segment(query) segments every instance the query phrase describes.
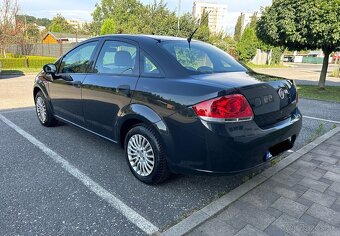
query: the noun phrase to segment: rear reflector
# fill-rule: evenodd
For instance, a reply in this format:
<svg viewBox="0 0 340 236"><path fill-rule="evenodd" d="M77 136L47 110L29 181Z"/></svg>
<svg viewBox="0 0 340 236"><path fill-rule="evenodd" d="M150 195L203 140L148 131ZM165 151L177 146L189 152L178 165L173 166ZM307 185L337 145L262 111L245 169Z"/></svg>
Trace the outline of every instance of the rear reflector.
<svg viewBox="0 0 340 236"><path fill-rule="evenodd" d="M233 94L235 95L230 95L212 99L207 101L202 102L192 107L196 113L202 120L218 122L229 122L248 121L253 119L254 115L252 109L244 96L240 94Z"/></svg>

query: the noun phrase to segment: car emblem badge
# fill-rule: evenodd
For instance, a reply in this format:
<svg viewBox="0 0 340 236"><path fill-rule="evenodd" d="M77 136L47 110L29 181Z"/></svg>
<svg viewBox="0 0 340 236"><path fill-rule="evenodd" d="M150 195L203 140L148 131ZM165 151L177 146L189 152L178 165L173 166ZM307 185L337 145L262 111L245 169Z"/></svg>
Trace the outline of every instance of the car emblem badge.
<svg viewBox="0 0 340 236"><path fill-rule="evenodd" d="M287 94L288 96L289 92L286 88L281 88L278 90L278 94L281 99L284 99L286 94Z"/></svg>

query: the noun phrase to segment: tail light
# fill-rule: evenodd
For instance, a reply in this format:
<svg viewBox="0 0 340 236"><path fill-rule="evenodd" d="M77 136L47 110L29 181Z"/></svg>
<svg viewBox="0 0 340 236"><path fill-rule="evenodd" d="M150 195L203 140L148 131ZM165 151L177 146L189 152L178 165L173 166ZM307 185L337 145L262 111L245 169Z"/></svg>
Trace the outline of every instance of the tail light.
<svg viewBox="0 0 340 236"><path fill-rule="evenodd" d="M248 121L253 119L254 115L252 109L244 96L240 94L235 94L233 95L225 96L205 101L200 103L193 106L195 113L203 120L217 122L229 122Z"/></svg>

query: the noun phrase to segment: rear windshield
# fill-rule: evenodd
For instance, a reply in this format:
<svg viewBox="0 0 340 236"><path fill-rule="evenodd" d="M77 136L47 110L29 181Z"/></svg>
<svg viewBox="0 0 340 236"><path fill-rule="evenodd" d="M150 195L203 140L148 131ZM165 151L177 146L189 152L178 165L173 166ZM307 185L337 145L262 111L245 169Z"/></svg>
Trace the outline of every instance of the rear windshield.
<svg viewBox="0 0 340 236"><path fill-rule="evenodd" d="M246 71L248 70L244 67L228 54L214 46L205 43L194 41L191 42L189 48L189 43L186 41L179 41L164 41L159 44L170 53L183 67L192 72L196 74L214 73L233 72L237 72Z"/></svg>

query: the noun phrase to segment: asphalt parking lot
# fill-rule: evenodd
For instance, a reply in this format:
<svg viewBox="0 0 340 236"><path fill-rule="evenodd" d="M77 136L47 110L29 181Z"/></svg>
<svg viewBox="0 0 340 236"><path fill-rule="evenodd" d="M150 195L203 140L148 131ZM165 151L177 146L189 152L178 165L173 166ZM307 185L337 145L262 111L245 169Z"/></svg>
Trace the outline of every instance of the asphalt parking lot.
<svg viewBox="0 0 340 236"><path fill-rule="evenodd" d="M123 151L116 145L79 129L63 124L53 128L42 127L39 123L33 108L0 110L0 187L0 234L80 234L141 235L163 230L179 221L196 209L198 209L242 183L245 175L216 177L192 176L175 176L169 181L159 186L148 186L136 180L130 172L123 155ZM316 135L324 133L331 129L336 122L340 126L340 104L301 99L299 105L304 116L302 133L298 138L294 150L299 149Z"/></svg>

